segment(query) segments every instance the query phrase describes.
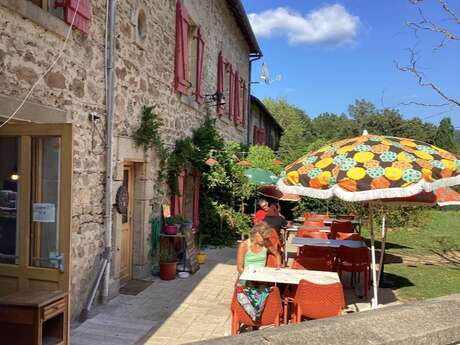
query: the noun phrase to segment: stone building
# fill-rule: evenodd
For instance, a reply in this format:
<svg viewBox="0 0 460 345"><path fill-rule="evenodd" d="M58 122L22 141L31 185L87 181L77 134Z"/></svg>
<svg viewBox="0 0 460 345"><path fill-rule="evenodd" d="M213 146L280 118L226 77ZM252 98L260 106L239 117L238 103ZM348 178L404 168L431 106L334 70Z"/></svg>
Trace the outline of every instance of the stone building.
<svg viewBox="0 0 460 345"><path fill-rule="evenodd" d="M255 96L251 95L250 100L251 104L250 108L251 112L249 119L249 143L253 144L266 145L276 152L278 149L280 140L283 130L281 126L261 101Z"/></svg>
<svg viewBox="0 0 460 345"><path fill-rule="evenodd" d="M25 288L61 289L70 292L72 316L78 315L87 300L99 269L104 250L112 252L109 274L104 279L108 297L116 296L121 285L129 279L150 275L150 218L159 212L159 206L167 200L166 186L157 184L159 160L154 150L145 151L134 143L132 135L139 128L143 106L153 106L153 111L162 121L162 139L171 149L177 139L189 136L208 114L217 119L217 126L225 138L247 143L248 137L248 98L250 78L250 58L262 55L240 0L134 0L130 1L72 0L55 9L56 0L0 0L0 169L0 267L0 296ZM123 216L115 210L116 193L121 185L128 189L127 213ZM111 159L113 172L109 185L112 191L107 211L105 205L107 164ZM112 155L107 156L109 142L106 134L113 113ZM33 86L33 90L8 124L3 122L14 112ZM74 29L66 40L72 22ZM106 232L105 225L113 224Z"/></svg>

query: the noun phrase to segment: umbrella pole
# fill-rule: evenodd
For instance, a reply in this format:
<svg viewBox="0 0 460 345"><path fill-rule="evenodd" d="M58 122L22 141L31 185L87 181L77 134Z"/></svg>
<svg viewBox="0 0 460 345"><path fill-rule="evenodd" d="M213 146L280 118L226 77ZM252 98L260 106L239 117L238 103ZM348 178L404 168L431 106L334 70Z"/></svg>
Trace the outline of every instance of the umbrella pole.
<svg viewBox="0 0 460 345"><path fill-rule="evenodd" d="M380 286L380 279L383 279L383 263L384 259L386 242L387 234L385 223L386 219L384 214L382 220L382 241L380 254L379 267L379 273L378 275L377 286Z"/></svg>
<svg viewBox="0 0 460 345"><path fill-rule="evenodd" d="M372 309L377 309L378 307L378 291L377 286L376 269L375 248L374 240L375 238L373 226L373 211L372 206L373 205L369 204L369 219L370 225L371 247L372 269L373 292L373 296L371 306Z"/></svg>

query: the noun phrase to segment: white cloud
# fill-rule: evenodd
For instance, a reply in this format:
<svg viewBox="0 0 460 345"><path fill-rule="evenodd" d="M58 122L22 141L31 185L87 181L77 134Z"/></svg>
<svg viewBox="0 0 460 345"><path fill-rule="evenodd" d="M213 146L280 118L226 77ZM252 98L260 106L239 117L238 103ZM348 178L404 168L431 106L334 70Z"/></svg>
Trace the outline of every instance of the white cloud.
<svg viewBox="0 0 460 345"><path fill-rule="evenodd" d="M287 8L281 7L273 10L269 10L258 13L252 13L248 15L250 22L255 34L260 37L268 37L286 35L290 44L312 44L323 43L338 44L353 41L358 32L360 21L359 17L351 15L341 4L335 4L333 5L327 5L303 15Z"/></svg>

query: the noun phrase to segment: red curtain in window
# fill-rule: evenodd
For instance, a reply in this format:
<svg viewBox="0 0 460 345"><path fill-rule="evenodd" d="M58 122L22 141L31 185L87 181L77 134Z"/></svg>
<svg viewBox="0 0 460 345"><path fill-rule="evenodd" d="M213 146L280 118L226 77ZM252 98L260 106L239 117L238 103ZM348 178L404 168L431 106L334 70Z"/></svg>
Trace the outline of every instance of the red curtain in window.
<svg viewBox="0 0 460 345"><path fill-rule="evenodd" d="M196 38L197 42L197 55L196 64L197 62L196 69L196 87L195 94L196 100L198 104L202 104L204 100L203 89L203 69L204 51L205 43L202 35L202 31L200 25L197 30Z"/></svg>
<svg viewBox="0 0 460 345"><path fill-rule="evenodd" d="M227 70L229 74L229 81L228 88L229 86L228 105L229 103L228 112L227 116L228 115L231 120L233 116L234 98L234 77L233 66L229 63L227 66Z"/></svg>
<svg viewBox="0 0 460 345"><path fill-rule="evenodd" d="M64 8L64 21L69 25L73 22L73 27L85 33L89 33L91 22L91 4L90 0L81 0L78 4L78 0L65 0L61 1L55 1L55 8L62 7ZM73 21L74 16L75 14L75 18Z"/></svg>
<svg viewBox="0 0 460 345"><path fill-rule="evenodd" d="M176 1L176 34L175 57L175 90L185 95L189 86L189 83L187 79L188 49L188 33L189 27L188 14L186 8L180 0Z"/></svg>
<svg viewBox="0 0 460 345"><path fill-rule="evenodd" d="M193 199L193 217L192 221L195 229L198 228L199 224L200 208L199 202L200 204L200 183L201 179L200 172L196 170L193 173L194 182Z"/></svg>
<svg viewBox="0 0 460 345"><path fill-rule="evenodd" d="M183 170L178 177L178 195L173 195L171 199L172 208L171 212L172 216L179 215L183 214L184 208L184 202L185 182L186 174L187 174L186 170Z"/></svg>
<svg viewBox="0 0 460 345"><path fill-rule="evenodd" d="M240 112L240 81L239 72L235 70L234 77L234 87L233 104L234 102L233 111L233 115L234 123L238 125L241 121Z"/></svg>
<svg viewBox="0 0 460 345"><path fill-rule="evenodd" d="M241 79L242 97L243 103L243 107L241 115L241 123L243 128L247 127L246 126L246 122L247 106L248 97L247 94L247 88L246 83L244 79Z"/></svg>
<svg viewBox="0 0 460 345"><path fill-rule="evenodd" d="M224 87L225 71L225 67L224 58L222 52L220 51L218 55L217 74L217 91L220 95L224 95ZM222 114L224 110L224 105L218 103L216 107L216 110L218 114Z"/></svg>

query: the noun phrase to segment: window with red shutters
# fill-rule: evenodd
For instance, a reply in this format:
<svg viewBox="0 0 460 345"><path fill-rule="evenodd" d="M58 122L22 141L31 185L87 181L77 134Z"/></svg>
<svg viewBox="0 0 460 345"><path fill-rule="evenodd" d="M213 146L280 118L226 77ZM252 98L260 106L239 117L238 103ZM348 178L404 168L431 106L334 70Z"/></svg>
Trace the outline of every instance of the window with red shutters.
<svg viewBox="0 0 460 345"><path fill-rule="evenodd" d="M227 65L228 81L228 108L228 112L227 114L230 119L232 119L234 110L233 111L234 103L234 76L233 67L229 62Z"/></svg>
<svg viewBox="0 0 460 345"><path fill-rule="evenodd" d="M238 125L241 121L241 117L240 112L241 111L240 106L240 81L239 72L235 70L234 77L234 84L233 105L233 115L234 123Z"/></svg>
<svg viewBox="0 0 460 345"><path fill-rule="evenodd" d="M187 91L190 85L188 78L188 42L189 20L187 11L181 0L176 1L176 35L175 58L175 90L183 94L187 94Z"/></svg>
<svg viewBox="0 0 460 345"><path fill-rule="evenodd" d="M91 4L90 0L64 0L62 1L56 1L54 7L57 8L62 7L64 10L64 20L68 25L72 24L73 19L73 27L85 33L89 33L91 22Z"/></svg>
<svg viewBox="0 0 460 345"><path fill-rule="evenodd" d="M258 137L259 135L258 141L260 145L266 145L266 132L265 128L259 128L259 133Z"/></svg>
<svg viewBox="0 0 460 345"><path fill-rule="evenodd" d="M203 69L204 51L205 43L203 38L202 33L201 27L198 27L197 32L195 37L197 41L196 44L197 44L196 55L197 53L196 60L196 81L195 94L196 100L198 104L202 104L204 100L203 89Z"/></svg>
<svg viewBox="0 0 460 345"><path fill-rule="evenodd" d="M224 86L225 74L225 65L224 58L221 50L218 55L217 74L217 93L221 95L224 95L225 90ZM224 112L225 106L224 104L220 104L218 103L216 107L216 110L218 114L222 114Z"/></svg>
<svg viewBox="0 0 460 345"><path fill-rule="evenodd" d="M248 99L246 81L243 79L241 79L242 97L243 102L242 100L243 107L242 105L241 121L242 127L244 128L246 127L246 123L247 115L246 117L247 111L247 105Z"/></svg>

